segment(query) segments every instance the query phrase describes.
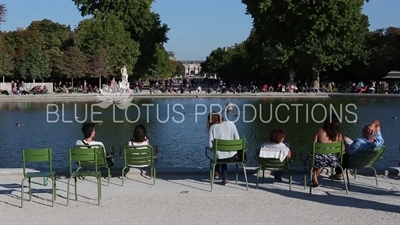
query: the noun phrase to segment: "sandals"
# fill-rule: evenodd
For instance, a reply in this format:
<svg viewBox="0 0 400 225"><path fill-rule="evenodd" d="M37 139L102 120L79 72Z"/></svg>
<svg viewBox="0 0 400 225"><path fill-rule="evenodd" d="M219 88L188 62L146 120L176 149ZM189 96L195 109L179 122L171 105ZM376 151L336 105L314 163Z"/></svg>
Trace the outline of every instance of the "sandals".
<svg viewBox="0 0 400 225"><path fill-rule="evenodd" d="M219 174L216 172L215 171L214 178L214 179L218 179L219 178Z"/></svg>
<svg viewBox="0 0 400 225"><path fill-rule="evenodd" d="M228 182L228 180L223 180L221 183L221 185L226 186Z"/></svg>
<svg viewBox="0 0 400 225"><path fill-rule="evenodd" d="M319 185L318 183L314 183L314 181L313 182L312 180L311 187L315 188L320 186Z"/></svg>

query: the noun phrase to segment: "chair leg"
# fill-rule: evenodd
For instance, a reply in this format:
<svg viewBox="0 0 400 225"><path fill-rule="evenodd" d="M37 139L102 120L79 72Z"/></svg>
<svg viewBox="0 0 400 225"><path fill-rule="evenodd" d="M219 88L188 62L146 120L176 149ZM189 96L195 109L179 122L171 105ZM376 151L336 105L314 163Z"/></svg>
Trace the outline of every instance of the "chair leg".
<svg viewBox="0 0 400 225"><path fill-rule="evenodd" d="M216 164L214 163L212 167L212 170L210 176L210 182L211 188L210 192L212 192L214 180L215 168Z"/></svg>
<svg viewBox="0 0 400 225"><path fill-rule="evenodd" d="M31 178L28 178L29 188L29 201L31 201L32 195L31 182Z"/></svg>
<svg viewBox="0 0 400 225"><path fill-rule="evenodd" d="M306 184L307 183L306 174L304 174L304 189L305 191L307 187Z"/></svg>
<svg viewBox="0 0 400 225"><path fill-rule="evenodd" d="M97 181L98 195L98 205L100 205L101 195L101 175L99 176L97 176Z"/></svg>
<svg viewBox="0 0 400 225"><path fill-rule="evenodd" d="M258 190L259 180L259 176L261 171L261 167L257 172L256 183L256 187Z"/></svg>
<svg viewBox="0 0 400 225"><path fill-rule="evenodd" d="M69 206L69 202L70 188L70 178L68 178L67 185L67 206Z"/></svg>
<svg viewBox="0 0 400 225"><path fill-rule="evenodd" d="M349 190L351 186L348 173L348 169L346 169L346 177L348 184L348 185Z"/></svg>
<svg viewBox="0 0 400 225"><path fill-rule="evenodd" d="M376 184L378 187L378 182L376 169L372 167L369 167L374 170L375 178Z"/></svg>
<svg viewBox="0 0 400 225"><path fill-rule="evenodd" d="M343 179L346 191L347 196L349 193L347 184L346 179ZM340 166L342 171L344 171L343 167Z"/></svg>
<svg viewBox="0 0 400 225"><path fill-rule="evenodd" d="M152 166L151 169L151 176L153 180L153 187L155 184L156 174L155 176L156 172L156 171L155 167Z"/></svg>
<svg viewBox="0 0 400 225"><path fill-rule="evenodd" d="M55 177L51 177L52 181L52 207L54 207L54 203L56 199L56 192L55 185L56 187L55 182Z"/></svg>
<svg viewBox="0 0 400 225"><path fill-rule="evenodd" d="M126 167L125 166L122 170L122 174L121 172L122 176L122 186L124 186L125 170Z"/></svg>
<svg viewBox="0 0 400 225"><path fill-rule="evenodd" d="M357 169L354 169L354 180L356 180L357 174Z"/></svg>
<svg viewBox="0 0 400 225"><path fill-rule="evenodd" d="M263 168L262 171L262 181L264 184L265 180L265 168Z"/></svg>
<svg viewBox="0 0 400 225"><path fill-rule="evenodd" d="M100 194L99 195L100 198L99 199L103 198L102 197L101 185L102 185L101 177L101 173L98 174L99 182L98 181L99 185L98 183L99 191Z"/></svg>
<svg viewBox="0 0 400 225"><path fill-rule="evenodd" d="M75 195L75 201L77 201L77 177L74 177L74 181Z"/></svg>
<svg viewBox="0 0 400 225"><path fill-rule="evenodd" d="M238 164L236 164L236 186L238 183Z"/></svg>
<svg viewBox="0 0 400 225"><path fill-rule="evenodd" d="M244 163L241 163L243 167L245 179L246 185L246 189L248 192L248 183L246 169Z"/></svg>
<svg viewBox="0 0 400 225"><path fill-rule="evenodd" d="M24 181L28 178L23 178L21 182L21 209L23 207L23 203L24 199L23 194L24 196Z"/></svg>
<svg viewBox="0 0 400 225"><path fill-rule="evenodd" d="M111 174L110 169L111 168L107 167L108 175L107 186L109 186L110 180L111 178Z"/></svg>
<svg viewBox="0 0 400 225"><path fill-rule="evenodd" d="M292 181L292 175L290 169L289 171L289 191L291 191Z"/></svg>

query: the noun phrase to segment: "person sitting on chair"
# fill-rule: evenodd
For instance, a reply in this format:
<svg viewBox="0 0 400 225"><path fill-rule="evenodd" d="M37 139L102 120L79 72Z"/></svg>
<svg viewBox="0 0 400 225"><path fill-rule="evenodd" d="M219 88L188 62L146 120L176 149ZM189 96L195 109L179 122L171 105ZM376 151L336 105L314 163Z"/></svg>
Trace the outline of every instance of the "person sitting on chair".
<svg viewBox="0 0 400 225"><path fill-rule="evenodd" d="M151 146L149 139L147 137L147 133L146 129L144 125L137 125L134 130L132 139L127 142L126 146L141 146L148 147L146 146ZM158 154L158 145L155 145L155 153ZM139 147L138 149L140 149Z"/></svg>
<svg viewBox="0 0 400 225"><path fill-rule="evenodd" d="M335 143L344 140L340 131L340 124L339 120L336 115L332 114L326 118L322 128L318 129L318 130L314 137L314 142L319 143ZM312 187L319 187L318 178L322 172L323 168L328 167L337 167L340 163L337 156L334 154L316 154L314 160L312 155L310 155L306 158L305 163L306 168L313 168L312 183Z"/></svg>
<svg viewBox="0 0 400 225"><path fill-rule="evenodd" d="M91 145L98 145L103 147L105 155L106 155L107 159L108 166L110 167L114 165L114 160L112 156L114 149L112 148L110 153L108 153L103 143L98 141L94 141L95 133L95 124L93 123L85 123L82 125L82 129L81 129L84 136L84 139L76 141L76 145L87 145L89 149Z"/></svg>
<svg viewBox="0 0 400 225"><path fill-rule="evenodd" d="M213 149L214 141L215 139L228 140L236 140L240 139L237 129L234 123L230 121L224 121L220 113L213 112L209 114L207 124L207 129L209 132L209 147ZM236 160L238 155L236 151L229 151L231 152L223 151L217 151L217 162L232 162ZM219 165L221 165L222 174L223 178L222 185L226 185L228 182L227 168L227 164L217 164L215 167L215 171L217 171L215 174L215 178L219 178L218 173Z"/></svg>
<svg viewBox="0 0 400 225"><path fill-rule="evenodd" d="M357 154L361 150L367 150L374 151L378 147L383 146L384 142L383 136L382 136L380 128L380 123L378 120L374 120L373 122L365 126L362 130L362 136L358 138L353 141L349 138L345 136L343 139L345 143L345 153L343 156L343 161L341 166L345 169L347 168L350 162L352 157ZM343 180L343 172L340 167L336 167L335 169L336 175L332 178L339 180Z"/></svg>
<svg viewBox="0 0 400 225"><path fill-rule="evenodd" d="M289 148L291 146L287 143L283 142L286 136L285 135L284 131L280 129L274 129L271 133L269 137L269 142L263 143L257 153L258 157L263 158L274 158L278 159L282 162L287 158L294 158L294 155ZM275 171L274 174L274 179L279 182L282 181L282 171Z"/></svg>

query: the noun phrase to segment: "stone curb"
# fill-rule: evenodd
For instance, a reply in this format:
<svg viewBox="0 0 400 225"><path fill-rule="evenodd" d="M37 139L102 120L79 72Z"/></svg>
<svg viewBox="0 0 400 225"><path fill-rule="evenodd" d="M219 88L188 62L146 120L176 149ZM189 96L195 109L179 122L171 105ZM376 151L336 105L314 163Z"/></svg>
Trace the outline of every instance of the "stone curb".
<svg viewBox="0 0 400 225"><path fill-rule="evenodd" d="M209 169L200 167L194 168L156 168L157 175L185 175L189 174L204 175L209 175ZM400 167L377 167L376 170L378 175L391 176L400 176ZM22 176L22 168L4 168L0 170L0 177L11 176ZM357 175L371 176L375 175L372 169L361 169L357 171ZM69 169L55 169L56 174L59 176L69 176ZM254 175L258 172L258 167L246 167L246 173L250 175ZM296 167L292 169L292 174L302 174L306 173L308 176L308 172L305 172L302 167ZM111 168L111 176L120 176L122 172L122 168ZM141 174L142 172L139 168L130 168L129 174ZM143 169L143 174L149 174L150 170L147 168ZM27 169L27 172L34 172L39 170ZM230 173L234 172L234 168L229 168ZM243 172L241 166L239 169L239 174ZM271 170L266 170L266 174L271 173Z"/></svg>
<svg viewBox="0 0 400 225"><path fill-rule="evenodd" d="M373 94L341 93L319 93L315 94L311 93L254 93L232 94L228 93L220 94L207 94L203 93L199 94L194 93L176 94L161 94L159 93L151 95L147 93L142 93L140 94L133 94L134 98L138 99L145 98L191 98L195 97L202 98L266 98L369 98L392 99L400 99L400 94ZM28 101L44 101L48 102L52 101L56 102L69 101L76 101L97 102L98 100L95 94L51 94L47 95L39 95L17 96L0 96L0 100L3 102Z"/></svg>

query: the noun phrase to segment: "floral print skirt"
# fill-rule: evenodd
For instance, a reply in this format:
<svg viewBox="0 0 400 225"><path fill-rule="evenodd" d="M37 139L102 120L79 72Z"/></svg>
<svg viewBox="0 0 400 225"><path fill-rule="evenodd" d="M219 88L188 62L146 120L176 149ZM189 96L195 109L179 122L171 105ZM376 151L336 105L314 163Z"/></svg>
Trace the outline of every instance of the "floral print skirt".
<svg viewBox="0 0 400 225"><path fill-rule="evenodd" d="M340 165L340 163L337 156L333 154L316 154L315 157L315 163L314 168L319 169L317 168L322 168L335 167ZM308 155L305 161L305 167L309 169L311 168L312 164L312 155Z"/></svg>

